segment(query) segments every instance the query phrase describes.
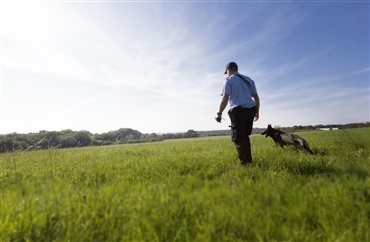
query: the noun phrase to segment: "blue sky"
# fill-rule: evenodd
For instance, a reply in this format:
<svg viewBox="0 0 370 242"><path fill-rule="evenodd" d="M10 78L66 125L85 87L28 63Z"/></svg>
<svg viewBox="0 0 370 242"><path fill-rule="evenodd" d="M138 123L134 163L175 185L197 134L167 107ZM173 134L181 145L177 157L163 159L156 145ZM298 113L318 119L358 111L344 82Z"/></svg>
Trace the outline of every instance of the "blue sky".
<svg viewBox="0 0 370 242"><path fill-rule="evenodd" d="M234 61L238 63L240 72L250 77L255 81L261 101L260 120L255 123L254 127L266 128L268 124L284 126L330 124L342 124L369 121L369 1L210 1L198 2L154 1L131 2L127 1L3 1L1 7L1 122L0 133L25 133L43 130L86 130L96 134L124 128L133 128L143 133L184 132L190 129L199 130L213 130L228 129L229 119L224 115L225 121L219 125L214 119L221 99L220 92L225 77L223 73L227 62Z"/></svg>

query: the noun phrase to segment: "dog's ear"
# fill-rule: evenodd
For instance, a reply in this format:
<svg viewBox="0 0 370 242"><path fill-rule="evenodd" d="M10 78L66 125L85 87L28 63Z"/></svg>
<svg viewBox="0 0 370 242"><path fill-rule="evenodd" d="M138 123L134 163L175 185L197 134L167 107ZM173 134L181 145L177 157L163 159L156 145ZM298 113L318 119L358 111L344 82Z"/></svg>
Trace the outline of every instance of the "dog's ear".
<svg viewBox="0 0 370 242"><path fill-rule="evenodd" d="M268 123L268 128L272 128L270 123L269 125Z"/></svg>

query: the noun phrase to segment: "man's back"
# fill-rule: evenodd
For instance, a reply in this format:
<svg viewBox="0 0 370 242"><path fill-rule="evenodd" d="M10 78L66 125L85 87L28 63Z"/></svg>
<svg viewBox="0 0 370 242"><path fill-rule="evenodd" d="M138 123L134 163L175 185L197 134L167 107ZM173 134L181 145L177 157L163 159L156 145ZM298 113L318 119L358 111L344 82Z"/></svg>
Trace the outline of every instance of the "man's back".
<svg viewBox="0 0 370 242"><path fill-rule="evenodd" d="M254 81L250 78L237 72L225 79L223 91L222 95L226 94L230 95L229 100L230 107L231 109L237 106L241 106L243 107L250 108L256 106L256 104L253 98L253 95L258 93L257 92L256 87ZM245 80L244 80L240 77L238 75L242 76ZM250 86L246 83L244 82L247 81L250 85Z"/></svg>

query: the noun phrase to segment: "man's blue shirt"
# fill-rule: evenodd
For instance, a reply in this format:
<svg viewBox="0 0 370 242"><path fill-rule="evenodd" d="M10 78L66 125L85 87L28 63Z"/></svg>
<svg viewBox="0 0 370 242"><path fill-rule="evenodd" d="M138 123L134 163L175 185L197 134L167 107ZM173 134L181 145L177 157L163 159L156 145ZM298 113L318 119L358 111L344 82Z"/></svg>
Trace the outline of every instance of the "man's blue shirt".
<svg viewBox="0 0 370 242"><path fill-rule="evenodd" d="M221 96L222 96L226 94L230 95L229 97L229 101L230 109L231 109L237 106L241 106L247 108L251 108L255 106L256 106L256 104L253 98L252 99L253 95L257 94L257 92L256 87L254 81L250 78L237 72L232 75L231 76L226 78L223 84L223 86ZM250 87L239 77L236 74L243 76L249 83Z"/></svg>

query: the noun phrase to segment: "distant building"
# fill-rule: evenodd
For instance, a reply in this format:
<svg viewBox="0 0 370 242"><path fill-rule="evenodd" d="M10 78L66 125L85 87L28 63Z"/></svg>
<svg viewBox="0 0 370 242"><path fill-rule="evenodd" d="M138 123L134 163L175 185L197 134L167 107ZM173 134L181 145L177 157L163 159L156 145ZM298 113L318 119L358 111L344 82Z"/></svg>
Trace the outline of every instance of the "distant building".
<svg viewBox="0 0 370 242"><path fill-rule="evenodd" d="M333 127L335 128L319 128L316 130L326 131L335 130L339 130L339 128L337 127Z"/></svg>

